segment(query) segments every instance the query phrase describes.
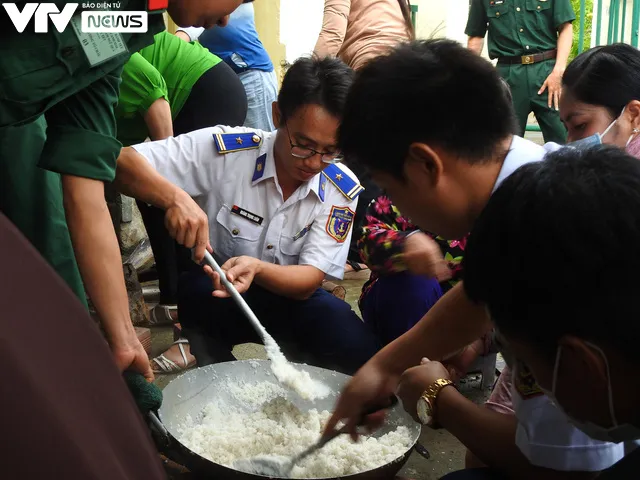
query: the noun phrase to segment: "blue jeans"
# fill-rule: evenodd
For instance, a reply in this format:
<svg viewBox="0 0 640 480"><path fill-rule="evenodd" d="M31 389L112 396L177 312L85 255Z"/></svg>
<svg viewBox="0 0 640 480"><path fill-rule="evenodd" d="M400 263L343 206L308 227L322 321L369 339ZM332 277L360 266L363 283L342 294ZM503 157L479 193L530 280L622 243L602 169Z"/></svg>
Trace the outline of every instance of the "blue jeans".
<svg viewBox="0 0 640 480"><path fill-rule="evenodd" d="M267 72L259 70L249 70L238 75L244 86L247 95L248 105L248 109L244 126L267 131L274 131L274 126L272 116L272 104L277 100L278 88L277 80L275 72Z"/></svg>
<svg viewBox="0 0 640 480"><path fill-rule="evenodd" d="M386 345L412 328L427 312L443 294L440 284L437 280L415 275L405 271L396 274L380 277L360 301L361 312L365 323L373 329L382 344Z"/></svg>

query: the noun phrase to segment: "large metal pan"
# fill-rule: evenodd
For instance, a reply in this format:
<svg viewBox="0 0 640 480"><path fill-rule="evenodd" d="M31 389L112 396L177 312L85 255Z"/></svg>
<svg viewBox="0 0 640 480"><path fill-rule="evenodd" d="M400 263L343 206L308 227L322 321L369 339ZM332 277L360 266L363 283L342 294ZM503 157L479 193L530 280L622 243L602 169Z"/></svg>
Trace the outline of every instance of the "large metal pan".
<svg viewBox="0 0 640 480"><path fill-rule="evenodd" d="M198 418L205 405L218 397L238 407L246 410L246 406L240 405L221 384L231 379L241 382L277 381L270 370L269 361L261 360L247 360L215 364L189 371L169 383L163 391L163 404L158 413L160 418L153 421L157 441L161 443L160 447L169 458L185 466L195 473L217 479L263 479L268 477L241 472L210 461L193 452L178 441L179 425L184 423L186 417ZM420 427L402 408L398 407L389 411L385 426L373 435L380 436L402 425L408 427L412 437L411 447L402 455L392 462L376 469L342 477L356 480L389 480L402 468L411 453L420 434ZM325 398L314 402L304 400L292 391L287 398L304 412L313 408L331 411L339 393L349 377L343 374L325 369L296 363L297 367L310 373L312 377L322 381L332 389L332 394Z"/></svg>

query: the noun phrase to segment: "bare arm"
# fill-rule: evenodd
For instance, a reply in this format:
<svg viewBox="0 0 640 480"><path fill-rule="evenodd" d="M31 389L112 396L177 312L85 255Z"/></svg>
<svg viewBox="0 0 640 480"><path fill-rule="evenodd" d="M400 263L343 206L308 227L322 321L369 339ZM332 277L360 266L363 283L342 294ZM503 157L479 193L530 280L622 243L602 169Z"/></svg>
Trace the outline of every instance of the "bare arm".
<svg viewBox="0 0 640 480"><path fill-rule="evenodd" d="M269 263L250 256L241 256L230 259L221 266L228 279L240 293L247 291L253 282L274 293L286 297L298 300L304 300L310 297L321 284L325 276L324 272L315 267L308 265L290 265L286 266ZM204 269L214 282L214 297L225 298L230 296L221 283L218 275L209 266Z"/></svg>
<svg viewBox="0 0 640 480"><path fill-rule="evenodd" d="M562 472L532 465L519 449L515 442L517 423L515 416L495 412L475 404L467 399L454 388L449 387L442 390L438 396L436 405L438 422L465 445L472 453L486 465L505 472L509 478L516 478L524 480L537 480L543 478L551 480L560 479L588 479L595 478L598 473L584 472Z"/></svg>
<svg viewBox="0 0 640 480"><path fill-rule="evenodd" d="M195 259L201 261L204 256L204 251L209 245L209 237L208 220L206 215L187 193L161 176L134 148L123 148L117 162L116 177L114 181L118 190L127 195L162 209L166 211L165 223L171 235L178 243L190 248L195 247Z"/></svg>
<svg viewBox="0 0 640 480"><path fill-rule="evenodd" d="M342 47L348 25L348 20L351 0L325 0L324 12L322 28L316 44L314 48L314 53L321 58L327 56L336 56Z"/></svg>
<svg viewBox="0 0 640 480"><path fill-rule="evenodd" d="M320 286L325 276L324 272L310 265L294 265L284 266L261 261L261 267L256 275L255 282L273 293L295 299L302 300L309 298Z"/></svg>
<svg viewBox="0 0 640 480"><path fill-rule="evenodd" d="M567 63L573 39L572 23L568 22L563 24L559 27L559 33L557 45L557 54L556 63L553 69L539 90L540 95L546 90L548 93L548 104L549 108L555 107L557 111L559 108L559 102L561 95L561 84L562 76L566 68Z"/></svg>
<svg viewBox="0 0 640 480"><path fill-rule="evenodd" d="M62 175L62 182L66 217L80 271L87 291L100 316L117 364L120 369L132 367L143 373L148 380L153 380L153 374L149 366L147 356L137 338L130 318L128 298L124 281L120 251L104 196L104 185L101 181L69 175Z"/></svg>
<svg viewBox="0 0 640 480"><path fill-rule="evenodd" d="M385 347L363 366L347 384L336 404L335 411L327 423L325 431L330 432L340 420L345 419L349 429L355 435L357 421L367 406L384 400L387 396L396 391L400 377L405 370L420 363L422 358L441 359L477 339L492 328L492 324L483 306L475 304L468 299L463 289L463 282L460 282L442 297L412 329Z"/></svg>
<svg viewBox="0 0 640 480"><path fill-rule="evenodd" d="M206 29L202 27L183 27L185 28L180 28L176 31L175 35L180 38L188 42L190 42L198 40L200 36ZM213 27L216 28L221 28L219 27Z"/></svg>
<svg viewBox="0 0 640 480"><path fill-rule="evenodd" d="M173 136L172 115L169 103L163 98L156 99L145 113L143 117L149 132L149 136L151 140L161 140Z"/></svg>
<svg viewBox="0 0 640 480"><path fill-rule="evenodd" d="M127 147L122 149L117 162L116 176L114 182L119 191L134 198L162 209L167 210L173 204L175 197L179 195L182 190L164 178L132 147Z"/></svg>
<svg viewBox="0 0 640 480"><path fill-rule="evenodd" d="M563 24L558 28L557 53L556 63L554 69L557 69L562 74L563 74L567 66L573 40L573 29L571 21Z"/></svg>
<svg viewBox="0 0 640 480"><path fill-rule="evenodd" d="M185 32L181 30L177 30L179 31L176 31L175 36L184 40L188 42L192 41L191 40L188 34Z"/></svg>
<svg viewBox="0 0 640 480"><path fill-rule="evenodd" d="M481 55L484 44L484 38L480 37L469 37L467 46L470 50L479 55Z"/></svg>

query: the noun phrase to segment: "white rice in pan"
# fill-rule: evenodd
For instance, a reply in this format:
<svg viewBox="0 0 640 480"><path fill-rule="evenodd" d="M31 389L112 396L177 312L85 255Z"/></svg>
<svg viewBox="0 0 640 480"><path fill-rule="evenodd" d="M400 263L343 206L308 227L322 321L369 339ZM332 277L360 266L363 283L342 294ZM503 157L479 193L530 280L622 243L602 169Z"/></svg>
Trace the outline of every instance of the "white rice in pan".
<svg viewBox="0 0 640 480"><path fill-rule="evenodd" d="M286 392L281 386L270 382L261 382L253 384L236 385L229 383L227 389L231 396L253 413L246 413L246 409L232 407L220 400L207 404L198 419L187 418L182 428L179 440L194 452L216 463L231 467L234 461L261 455L272 455L289 457L301 452L318 440L325 424L330 416L330 412L313 410L302 412L293 404L284 398ZM364 436L355 444L348 435L342 435L332 441L319 451L303 460L291 473L291 478L316 478L344 476L380 467L397 459L408 450L412 442L410 431L406 426L399 426L394 430L378 438Z"/></svg>

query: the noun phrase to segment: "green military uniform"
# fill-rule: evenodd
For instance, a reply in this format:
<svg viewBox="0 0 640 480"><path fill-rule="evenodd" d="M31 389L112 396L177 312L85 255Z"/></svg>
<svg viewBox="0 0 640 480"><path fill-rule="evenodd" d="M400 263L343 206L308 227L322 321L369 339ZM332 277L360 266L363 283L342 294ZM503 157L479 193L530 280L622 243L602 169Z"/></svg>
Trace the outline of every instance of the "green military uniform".
<svg viewBox="0 0 640 480"><path fill-rule="evenodd" d="M60 34L50 21L48 33L34 33L32 21L22 33L18 33L6 14L0 15L0 26L3 36L0 49L0 209L30 240L84 302L85 296L64 215L60 173L110 182L114 178L116 162L121 146L115 138L116 128L114 109L118 99L121 70L131 53L153 42L153 35L166 28L161 12L148 14L148 33L121 34L129 50L92 67L71 24ZM120 0L119 11L138 11L146 9L146 0ZM54 1L61 11L67 2ZM79 7L74 14L79 17L81 12Z"/></svg>
<svg viewBox="0 0 640 480"><path fill-rule="evenodd" d="M470 0L470 12L465 33L471 37L484 37L488 30L488 46L489 56L493 59L498 59L497 70L510 86L513 98L513 103L521 130L520 134L524 135L529 112L534 112L546 140L561 143L566 142L566 131L554 107L549 108L547 90L539 96L538 91L555 66L555 58L528 64L533 55L552 51L557 48L558 28L563 24L575 20L575 15L570 0ZM513 61L516 56L523 58L517 63L509 63L501 61L501 59Z"/></svg>

